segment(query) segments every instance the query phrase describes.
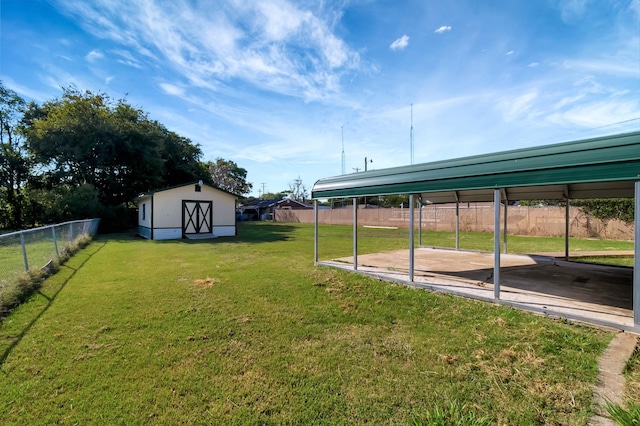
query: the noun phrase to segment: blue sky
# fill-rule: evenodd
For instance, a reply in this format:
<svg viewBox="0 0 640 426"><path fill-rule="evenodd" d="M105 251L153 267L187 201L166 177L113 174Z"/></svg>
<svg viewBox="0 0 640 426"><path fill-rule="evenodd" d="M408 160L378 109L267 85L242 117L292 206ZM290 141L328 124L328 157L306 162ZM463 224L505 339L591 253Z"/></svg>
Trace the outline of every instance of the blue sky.
<svg viewBox="0 0 640 426"><path fill-rule="evenodd" d="M201 145L205 161L223 156L246 168L255 194L285 190L299 176L309 189L317 179L342 174L341 147L344 132L345 173L364 168L364 157L371 159L370 170L410 164L411 111L413 107L414 163L418 163L640 130L640 0L385 0L255 0L170 0L1 0L0 80L26 99L41 102L59 97L63 86L108 93L113 99L125 98L177 133Z"/></svg>

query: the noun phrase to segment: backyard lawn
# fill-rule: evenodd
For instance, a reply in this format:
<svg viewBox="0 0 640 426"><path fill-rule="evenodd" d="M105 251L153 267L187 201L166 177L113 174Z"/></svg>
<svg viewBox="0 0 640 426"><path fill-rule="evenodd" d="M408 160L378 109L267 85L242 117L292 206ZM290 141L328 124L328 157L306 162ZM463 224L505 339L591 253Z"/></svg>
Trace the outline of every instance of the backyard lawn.
<svg viewBox="0 0 640 426"><path fill-rule="evenodd" d="M397 285L313 265L313 226L303 224L240 223L238 237L196 241L149 241L125 234L100 236L66 263L57 274L46 280L41 290L0 324L0 416L4 424L362 424L512 424L585 424L592 413L592 396L599 356L613 336L611 332L542 317L508 308ZM320 226L320 259L351 255L351 227ZM362 230L359 253L406 248L406 230ZM509 244L518 247L514 236Z"/></svg>

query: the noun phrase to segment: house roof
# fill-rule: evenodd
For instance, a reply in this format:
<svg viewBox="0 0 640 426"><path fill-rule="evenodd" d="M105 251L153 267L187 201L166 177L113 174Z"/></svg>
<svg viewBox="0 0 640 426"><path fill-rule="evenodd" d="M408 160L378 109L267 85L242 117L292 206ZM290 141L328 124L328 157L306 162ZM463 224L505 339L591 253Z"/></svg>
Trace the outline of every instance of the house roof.
<svg viewBox="0 0 640 426"><path fill-rule="evenodd" d="M156 193L180 188L193 185L200 184L200 181L195 181L177 185L172 186L145 192L138 195L135 200L142 198L145 196L150 196ZM201 186L205 186L228 194L238 198L238 195L209 184L205 183L201 183Z"/></svg>
<svg viewBox="0 0 640 426"><path fill-rule="evenodd" d="M424 199L432 202L475 201L492 201L494 189L501 189L505 198L512 200L541 199L634 197L634 181L640 180L640 132L629 133L543 146L400 167L390 168L321 179L313 185L312 198L354 197L393 194L419 194Z"/></svg>
<svg viewBox="0 0 640 426"><path fill-rule="evenodd" d="M313 208L313 206L297 200L286 198L279 200L276 204L288 203L291 204L296 204L304 208L309 208L307 209Z"/></svg>
<svg viewBox="0 0 640 426"><path fill-rule="evenodd" d="M258 199L254 200L249 203L240 206L240 208L247 209L252 209L265 208L270 207L274 205L278 202L282 200L282 198L277 198L273 199Z"/></svg>

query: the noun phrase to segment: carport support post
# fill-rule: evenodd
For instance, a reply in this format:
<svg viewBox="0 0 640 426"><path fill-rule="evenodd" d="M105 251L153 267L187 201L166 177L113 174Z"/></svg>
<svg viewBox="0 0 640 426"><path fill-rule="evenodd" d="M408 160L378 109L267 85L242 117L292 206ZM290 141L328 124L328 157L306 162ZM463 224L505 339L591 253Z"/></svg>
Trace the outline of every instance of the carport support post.
<svg viewBox="0 0 640 426"><path fill-rule="evenodd" d="M455 228L455 249L459 251L459 202L457 199L456 204L456 209Z"/></svg>
<svg viewBox="0 0 640 426"><path fill-rule="evenodd" d="M353 198L353 269L357 271L357 218L358 200L357 198Z"/></svg>
<svg viewBox="0 0 640 426"><path fill-rule="evenodd" d="M503 233L503 253L507 254L507 219L508 205L508 201L506 197L505 196L504 209L504 213L503 228L504 226Z"/></svg>
<svg viewBox="0 0 640 426"><path fill-rule="evenodd" d="M421 201L419 201L419 210L418 208L419 216L419 221L418 240L418 245L421 246L422 246L422 210L423 206Z"/></svg>
<svg viewBox="0 0 640 426"><path fill-rule="evenodd" d="M633 308L634 326L636 327L640 326L640 181L635 181L635 208L634 253L633 289Z"/></svg>
<svg viewBox="0 0 640 426"><path fill-rule="evenodd" d="M314 263L318 264L318 257L319 259L318 252L318 199L314 200Z"/></svg>
<svg viewBox="0 0 640 426"><path fill-rule="evenodd" d="M500 189L495 189L494 192L494 275L494 299L500 299L500 282L499 278L500 270L500 212L501 208L500 197Z"/></svg>
<svg viewBox="0 0 640 426"><path fill-rule="evenodd" d="M570 234L569 236L570 228L570 202L569 198L566 199L565 218L565 260L569 260L569 240Z"/></svg>
<svg viewBox="0 0 640 426"><path fill-rule="evenodd" d="M410 211L409 220L409 281L412 282L414 281L414 209L415 211L414 195L410 193L409 198Z"/></svg>

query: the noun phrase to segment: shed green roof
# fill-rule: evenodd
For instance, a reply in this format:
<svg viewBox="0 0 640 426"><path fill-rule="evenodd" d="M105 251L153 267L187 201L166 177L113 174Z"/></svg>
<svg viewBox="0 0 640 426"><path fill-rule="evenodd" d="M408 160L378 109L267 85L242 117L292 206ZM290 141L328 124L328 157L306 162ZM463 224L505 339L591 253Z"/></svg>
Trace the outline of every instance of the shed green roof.
<svg viewBox="0 0 640 426"><path fill-rule="evenodd" d="M512 200L541 199L634 197L634 181L640 180L640 132L629 133L468 157L364 172L320 179L312 187L312 198L354 197L393 194L421 194L424 199L434 202L471 201L489 201L493 199L493 189L503 189L503 197Z"/></svg>

